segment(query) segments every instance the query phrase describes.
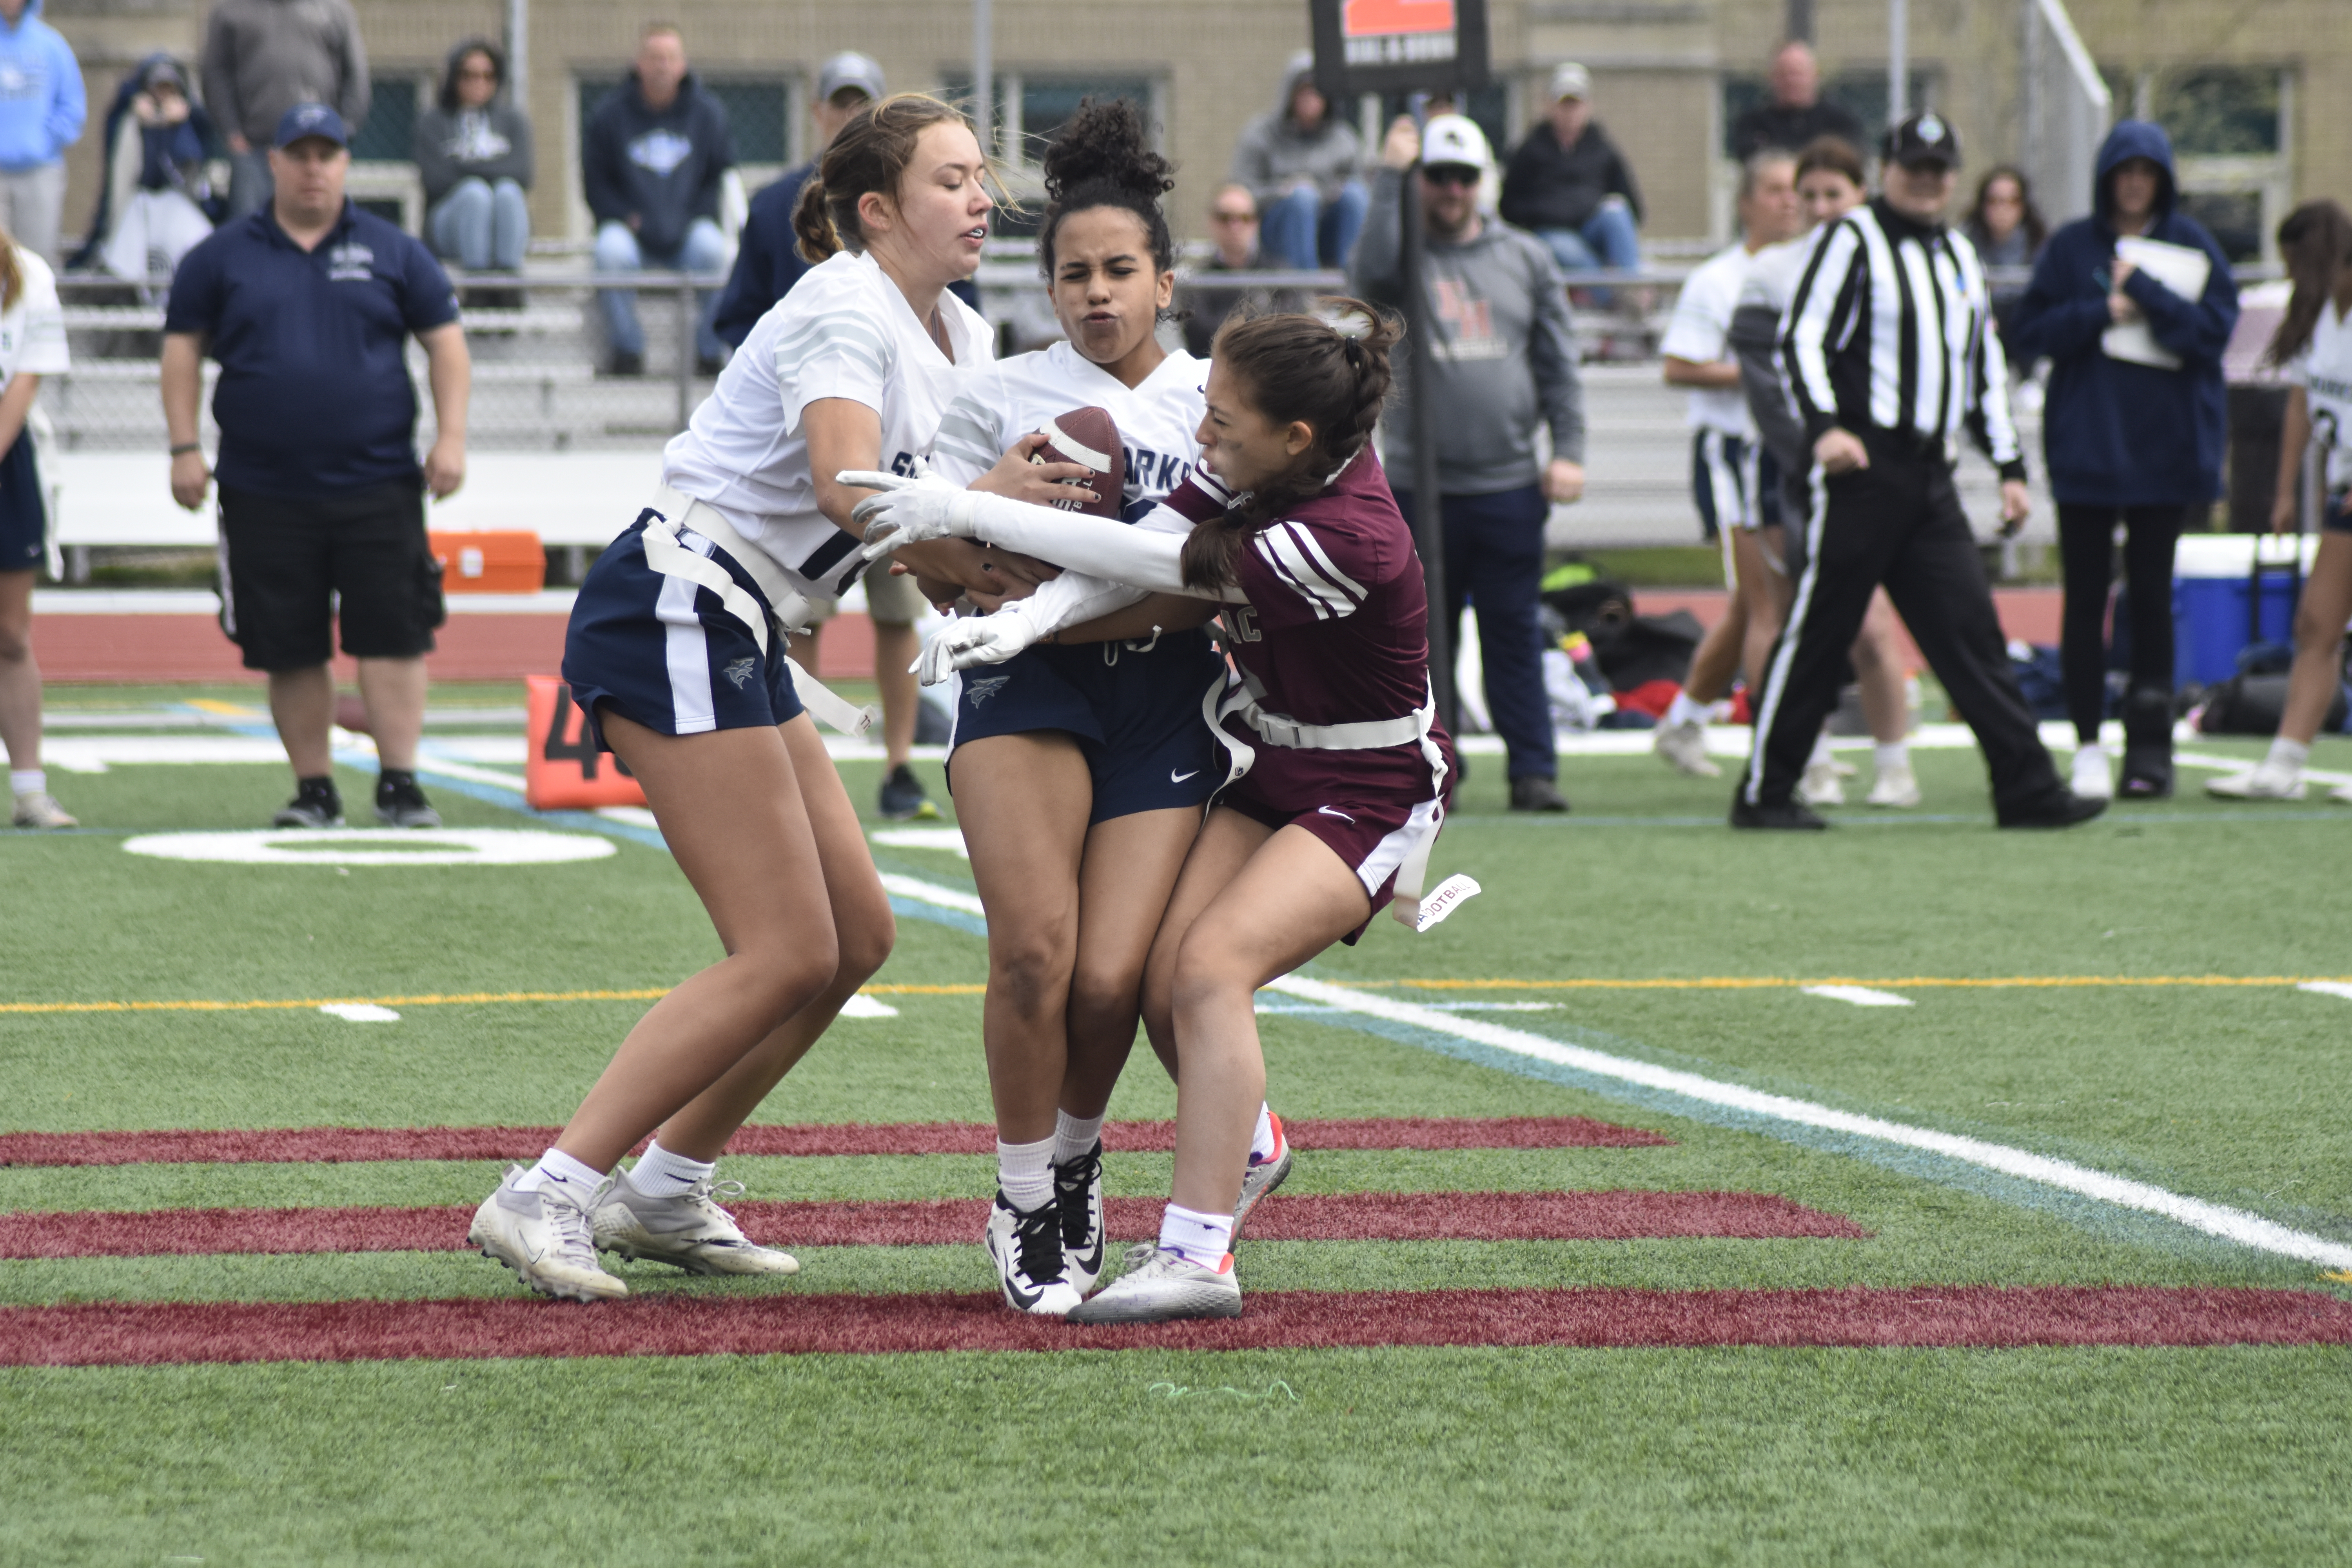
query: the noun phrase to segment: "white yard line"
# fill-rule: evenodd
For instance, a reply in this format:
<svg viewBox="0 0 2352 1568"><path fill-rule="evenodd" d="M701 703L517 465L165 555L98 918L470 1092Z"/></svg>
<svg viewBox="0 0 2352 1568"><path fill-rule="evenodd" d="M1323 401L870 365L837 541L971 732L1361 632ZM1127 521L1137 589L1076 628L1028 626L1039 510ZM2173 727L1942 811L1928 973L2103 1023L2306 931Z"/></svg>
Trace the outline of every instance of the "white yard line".
<svg viewBox="0 0 2352 1568"><path fill-rule="evenodd" d="M2302 991L2352 1001L2352 984L2328 981L2313 981L2301 984L2297 988Z"/></svg>
<svg viewBox="0 0 2352 1568"><path fill-rule="evenodd" d="M2352 1268L2352 1246L2292 1229L2257 1215L2030 1152L1846 1111L1564 1043L1507 1026L1294 975L1272 981L1268 990L1475 1043L1487 1047L1774 1120L1845 1133L1941 1156L2126 1207L2163 1215L2193 1229L2249 1247L2342 1269Z"/></svg>
<svg viewBox="0 0 2352 1568"><path fill-rule="evenodd" d="M886 872L880 874L880 880L887 892L921 902L984 918L984 910L980 900L974 895L905 875Z"/></svg>
<svg viewBox="0 0 2352 1568"><path fill-rule="evenodd" d="M1866 1007L1908 1007L1915 1005L1910 999L1893 993L1858 985L1840 984L1823 984L1801 987L1804 994Z"/></svg>

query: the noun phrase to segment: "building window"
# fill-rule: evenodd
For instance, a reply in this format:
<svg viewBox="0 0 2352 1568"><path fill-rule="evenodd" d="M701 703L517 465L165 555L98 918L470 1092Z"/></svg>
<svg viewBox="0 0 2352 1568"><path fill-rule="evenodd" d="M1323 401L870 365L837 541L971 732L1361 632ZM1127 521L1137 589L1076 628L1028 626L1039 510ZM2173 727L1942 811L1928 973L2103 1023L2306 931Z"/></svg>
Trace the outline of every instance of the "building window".
<svg viewBox="0 0 2352 1568"><path fill-rule="evenodd" d="M1890 95L1887 72L1884 70L1848 70L1822 78L1821 97L1845 109L1856 118L1874 145L1859 150L1866 155L1874 155L1876 133L1889 123ZM1731 157L1731 131L1741 114L1771 102L1768 78L1759 74L1727 74L1723 79L1722 157ZM1907 101L1914 110L1931 107L1936 103L1936 75L1928 69L1913 69L1909 74Z"/></svg>
<svg viewBox="0 0 2352 1568"><path fill-rule="evenodd" d="M998 237L1023 237L1034 236L1045 206L1040 172L1044 150L1086 99L1125 99L1136 104L1155 143L1160 142L1166 113L1160 86L1153 78L1127 76L1034 76L1008 71L997 78L991 115L993 150L1003 166L1006 189L1015 205L999 209L991 223ZM971 106L971 78L949 72L941 84L946 97L970 112Z"/></svg>
<svg viewBox="0 0 2352 1568"><path fill-rule="evenodd" d="M420 83L414 76L370 75L370 109L365 120L352 139L351 151L353 162L405 163L413 160L415 129L424 92Z"/></svg>
<svg viewBox="0 0 2352 1568"><path fill-rule="evenodd" d="M2105 72L2117 113L2152 121L2165 129L2174 147L2180 210L2207 228L2231 261L2275 260L2273 233L2292 205L2290 136L2295 79L2293 73L2270 67L2206 67L2182 69Z"/></svg>

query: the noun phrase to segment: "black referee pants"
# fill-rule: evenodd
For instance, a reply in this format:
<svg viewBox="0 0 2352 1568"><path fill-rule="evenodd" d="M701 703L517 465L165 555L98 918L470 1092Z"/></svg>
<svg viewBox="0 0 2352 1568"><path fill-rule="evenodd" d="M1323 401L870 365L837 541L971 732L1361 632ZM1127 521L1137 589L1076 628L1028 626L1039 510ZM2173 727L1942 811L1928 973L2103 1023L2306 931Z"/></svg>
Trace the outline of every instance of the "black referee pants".
<svg viewBox="0 0 2352 1568"><path fill-rule="evenodd" d="M1848 650L1861 629L1874 589L1882 584L1962 720L1971 727L1987 760L1996 810L2002 817L2032 810L2064 791L2015 679L1973 537L1956 494L1950 466L1939 455L1909 449L1873 433L1865 437L1869 468L1817 480L1816 509L1808 525L1810 553L1790 618L1769 662L1751 758L1739 789L1751 805L1790 801L1822 725L1837 700Z"/></svg>

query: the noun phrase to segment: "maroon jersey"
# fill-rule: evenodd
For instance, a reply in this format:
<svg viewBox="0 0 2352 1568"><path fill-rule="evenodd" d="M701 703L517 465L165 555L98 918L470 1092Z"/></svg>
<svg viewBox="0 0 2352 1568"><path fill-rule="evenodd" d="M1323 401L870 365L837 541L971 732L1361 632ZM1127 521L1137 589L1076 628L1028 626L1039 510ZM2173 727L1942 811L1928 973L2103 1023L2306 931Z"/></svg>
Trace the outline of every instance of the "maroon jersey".
<svg viewBox="0 0 2352 1568"><path fill-rule="evenodd" d="M1335 483L1251 537L1237 556L1237 583L1248 603L1224 608L1228 651L1263 712L1315 727L1399 721L1429 704L1427 606L1422 565L1377 458L1368 447L1346 466ZM1281 813L1309 811L1350 801L1427 801L1438 794L1429 756L1417 741L1359 751L1272 744L1237 714L1228 714L1221 729L1255 752L1255 764L1234 790ZM1196 522L1223 510L1224 498L1211 476L1199 476L1162 503ZM1456 770L1449 737L1433 719L1430 732L1446 756L1447 786Z"/></svg>

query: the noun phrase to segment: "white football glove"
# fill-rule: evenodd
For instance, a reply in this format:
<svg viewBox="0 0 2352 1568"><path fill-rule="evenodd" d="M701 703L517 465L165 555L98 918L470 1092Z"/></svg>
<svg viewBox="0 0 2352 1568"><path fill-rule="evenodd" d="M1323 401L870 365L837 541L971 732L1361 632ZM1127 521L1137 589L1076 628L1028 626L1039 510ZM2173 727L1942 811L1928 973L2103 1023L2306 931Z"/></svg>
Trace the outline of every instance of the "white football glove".
<svg viewBox="0 0 2352 1568"><path fill-rule="evenodd" d="M977 492L963 489L932 472L919 458L916 474L910 477L873 470L844 470L836 475L836 482L847 487L876 489L881 493L861 500L853 510L851 521L861 526L866 542L861 554L867 562L905 545L943 537L972 537L977 533Z"/></svg>
<svg viewBox="0 0 2352 1568"><path fill-rule="evenodd" d="M915 668L922 685L937 685L947 679L950 673L980 665L1003 663L1035 643L1038 634L1026 616L1009 611L988 616L955 619L928 642Z"/></svg>

